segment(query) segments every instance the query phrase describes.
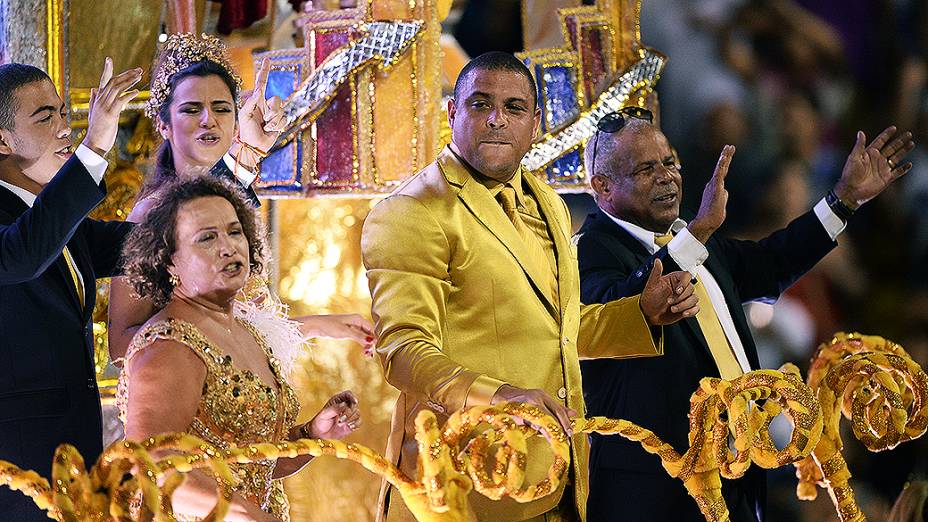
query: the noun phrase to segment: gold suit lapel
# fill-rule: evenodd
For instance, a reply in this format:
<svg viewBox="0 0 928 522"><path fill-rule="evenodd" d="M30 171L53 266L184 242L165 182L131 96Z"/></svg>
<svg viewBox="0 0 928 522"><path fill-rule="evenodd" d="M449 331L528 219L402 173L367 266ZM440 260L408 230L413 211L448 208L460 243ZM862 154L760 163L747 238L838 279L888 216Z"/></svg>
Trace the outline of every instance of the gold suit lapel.
<svg viewBox="0 0 928 522"><path fill-rule="evenodd" d="M488 190L473 178L446 147L439 155L437 162L440 169L450 184L459 188L458 197L475 217L503 244L519 264L534 286L537 293L550 309L555 306L547 292L542 290L546 281L542 268L531 262L527 250L520 236L502 210L498 202L492 198Z"/></svg>
<svg viewBox="0 0 928 522"><path fill-rule="evenodd" d="M539 206L540 211L547 222L555 249L555 256L557 265L559 309L563 314L570 296L569 291L574 271L571 261L572 257L572 246L565 232L569 229L569 223L562 223L556 205L561 205L561 201L552 201L552 197L544 189L542 181L528 171L523 170L522 175L527 182Z"/></svg>

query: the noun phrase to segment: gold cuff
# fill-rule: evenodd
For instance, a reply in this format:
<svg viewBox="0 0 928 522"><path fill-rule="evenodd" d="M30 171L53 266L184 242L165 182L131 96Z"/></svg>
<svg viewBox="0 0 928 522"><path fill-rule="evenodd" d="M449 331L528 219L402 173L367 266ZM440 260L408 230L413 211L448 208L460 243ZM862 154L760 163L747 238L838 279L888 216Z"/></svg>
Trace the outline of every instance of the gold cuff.
<svg viewBox="0 0 928 522"><path fill-rule="evenodd" d="M493 397L498 389L503 385L508 383L485 375L479 375L473 382L469 388L464 403L464 408L477 405L490 405Z"/></svg>

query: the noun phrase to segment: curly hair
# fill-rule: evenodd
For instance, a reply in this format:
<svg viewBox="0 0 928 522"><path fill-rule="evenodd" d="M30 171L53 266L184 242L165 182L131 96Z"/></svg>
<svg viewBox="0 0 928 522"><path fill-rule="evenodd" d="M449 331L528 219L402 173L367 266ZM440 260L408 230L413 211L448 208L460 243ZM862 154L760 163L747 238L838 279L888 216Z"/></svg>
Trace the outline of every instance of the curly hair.
<svg viewBox="0 0 928 522"><path fill-rule="evenodd" d="M127 238L122 251L123 272L137 297L150 299L157 309L164 307L171 298L174 286L171 282L168 268L172 263L172 257L176 250L176 226L179 209L183 204L200 198L216 196L224 198L232 204L249 245L250 269L252 274L261 273L264 267L265 253L265 234L254 209L247 201L241 189L227 181L207 176L199 176L194 178L174 180L165 185L158 198L145 217L133 230Z"/></svg>

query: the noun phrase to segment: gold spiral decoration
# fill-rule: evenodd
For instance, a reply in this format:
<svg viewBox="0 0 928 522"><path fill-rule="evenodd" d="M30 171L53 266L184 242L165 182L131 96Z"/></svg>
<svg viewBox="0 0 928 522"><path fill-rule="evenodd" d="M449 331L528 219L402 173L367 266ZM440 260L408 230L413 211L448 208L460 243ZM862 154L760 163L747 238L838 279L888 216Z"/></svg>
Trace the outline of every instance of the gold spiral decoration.
<svg viewBox="0 0 928 522"><path fill-rule="evenodd" d="M72 446L62 444L55 453L52 475L54 487L37 474L0 460L0 483L29 496L53 518L63 521L90 521L131 520L131 501L141 495L141 510L158 522L175 521L170 496L183 480L184 473L206 467L217 480L217 503L206 520L222 520L230 506L232 477L228 463L245 463L306 455L327 455L355 462L394 485L418 521L459 522L474 520L467 498L472 489L494 500L507 496L526 503L556 491L569 465L569 440L556 420L532 405L509 403L492 406L476 406L454 413L440 430L434 413L422 410L416 418L416 440L419 446L419 480L411 479L378 453L362 445L331 440L303 439L294 442L260 443L221 451L189 434L160 435L141 442L122 441L109 446L88 474L82 458ZM759 370L730 381L713 378L703 379L691 399L689 449L681 455L648 430L627 421L600 417L573 419L571 428L578 433L616 434L641 443L645 451L659 455L669 475L681 479L709 521L728 521L728 511L721 494L721 477L736 478L742 476L752 462L767 469L792 463L809 456L822 431L822 416L811 389L800 380L796 367L784 367L783 371ZM555 456L545 478L534 484L525 482L528 437L543 435ZM787 415L796 427L789 445L778 451L767 433L770 421L780 413ZM735 453L728 448L729 433L733 434Z"/></svg>
<svg viewBox="0 0 928 522"><path fill-rule="evenodd" d="M802 382L795 366L786 364L780 371L768 370L753 371L729 381L716 378L702 378L699 389L691 396L689 447L682 456L652 432L625 420L616 420L599 417L576 421L574 431L615 434L640 443L645 451L659 456L666 471L673 477L681 480L707 520L722 522L729 520L729 513L721 493L721 477L732 479L742 477L752 462L764 468L770 469L798 461L808 456L817 442L822 430L822 416L811 389ZM795 425L790 442L781 450L777 450L770 437L768 428L771 421L783 412ZM729 432L733 435L736 454L729 449Z"/></svg>
<svg viewBox="0 0 928 522"><path fill-rule="evenodd" d="M814 500L817 496L816 486L827 489L841 520L845 522L867 520L857 503L849 481L851 474L841 452L843 446L839 430L839 422L842 415L851 421L854 436L872 451L890 450L902 442L920 437L928 426L928 377L900 345L881 337L840 332L830 342L821 344L811 362L807 383L815 391L824 416L824 431L811 456L795 464L799 481L796 495L803 500Z"/></svg>

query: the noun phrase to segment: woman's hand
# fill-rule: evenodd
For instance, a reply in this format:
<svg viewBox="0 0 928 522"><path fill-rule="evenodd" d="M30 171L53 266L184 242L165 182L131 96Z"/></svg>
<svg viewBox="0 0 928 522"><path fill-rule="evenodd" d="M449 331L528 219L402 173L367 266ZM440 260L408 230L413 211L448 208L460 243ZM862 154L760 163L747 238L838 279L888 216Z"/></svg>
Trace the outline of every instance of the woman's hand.
<svg viewBox="0 0 928 522"><path fill-rule="evenodd" d="M320 337L334 339L346 339L354 341L363 346L365 355L372 356L376 339L373 332L373 326L369 320L357 314L335 314L331 315L319 315L298 317L294 319L301 324L300 329L304 336L311 337Z"/></svg>
<svg viewBox="0 0 928 522"><path fill-rule="evenodd" d="M357 399L351 391L343 391L329 399L322 409L308 422L300 429L301 435L321 439L342 439L361 426L361 419Z"/></svg>
<svg viewBox="0 0 928 522"><path fill-rule="evenodd" d="M270 61L265 59L257 73L255 87L247 97L238 114L238 136L241 142L264 153L269 152L285 126L285 121L281 99L275 96L269 100L265 99L266 86L270 69ZM238 144L233 144L234 149Z"/></svg>

